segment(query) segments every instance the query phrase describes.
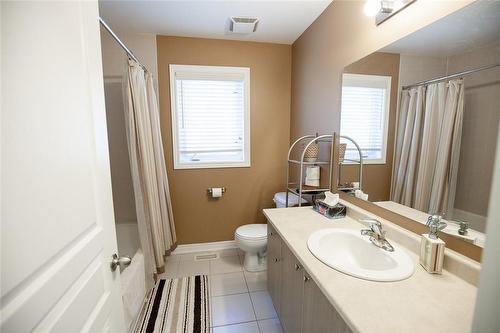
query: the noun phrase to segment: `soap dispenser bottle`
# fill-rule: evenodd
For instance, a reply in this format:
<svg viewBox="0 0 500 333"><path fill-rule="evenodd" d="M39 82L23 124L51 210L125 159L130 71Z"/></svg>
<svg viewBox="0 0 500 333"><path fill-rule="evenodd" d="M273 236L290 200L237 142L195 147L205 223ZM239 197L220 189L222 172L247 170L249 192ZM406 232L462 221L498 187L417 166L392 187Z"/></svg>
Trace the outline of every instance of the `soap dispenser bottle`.
<svg viewBox="0 0 500 333"><path fill-rule="evenodd" d="M448 225L442 221L442 217L438 215L433 215L428 217L427 225L429 228L429 234L422 234L420 258L420 264L430 273L437 274L441 274L442 272L444 256L445 242L438 237L438 233Z"/></svg>

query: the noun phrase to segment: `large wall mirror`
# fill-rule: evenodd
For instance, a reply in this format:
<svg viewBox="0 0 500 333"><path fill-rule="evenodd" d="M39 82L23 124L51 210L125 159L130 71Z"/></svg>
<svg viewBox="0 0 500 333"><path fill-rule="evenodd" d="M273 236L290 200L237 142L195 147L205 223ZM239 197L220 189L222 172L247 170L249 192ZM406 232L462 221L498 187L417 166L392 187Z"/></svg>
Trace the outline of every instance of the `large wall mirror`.
<svg viewBox="0 0 500 333"><path fill-rule="evenodd" d="M442 215L448 224L444 231L445 237L455 244L462 242L467 245L457 247L477 254L470 256L477 259L485 242L485 232L500 116L500 1L478 1L347 66L343 73L340 152L341 161L338 174L338 190L356 198L356 202L369 201L365 206L379 212L382 208L421 225L425 224L430 214ZM363 156L363 165L360 171L359 155ZM423 228L418 227L412 231L420 232Z"/></svg>

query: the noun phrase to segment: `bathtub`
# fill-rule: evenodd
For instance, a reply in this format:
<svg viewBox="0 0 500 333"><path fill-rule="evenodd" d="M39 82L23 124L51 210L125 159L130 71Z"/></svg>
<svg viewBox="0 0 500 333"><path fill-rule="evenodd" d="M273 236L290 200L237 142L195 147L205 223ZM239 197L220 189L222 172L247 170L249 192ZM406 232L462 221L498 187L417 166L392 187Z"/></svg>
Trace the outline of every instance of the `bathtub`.
<svg viewBox="0 0 500 333"><path fill-rule="evenodd" d="M137 224L133 223L117 223L116 228L119 256L130 256L133 262L126 268L121 271L122 298L125 318L125 324L129 332L133 329L134 324L143 304L146 292L144 257L140 248Z"/></svg>

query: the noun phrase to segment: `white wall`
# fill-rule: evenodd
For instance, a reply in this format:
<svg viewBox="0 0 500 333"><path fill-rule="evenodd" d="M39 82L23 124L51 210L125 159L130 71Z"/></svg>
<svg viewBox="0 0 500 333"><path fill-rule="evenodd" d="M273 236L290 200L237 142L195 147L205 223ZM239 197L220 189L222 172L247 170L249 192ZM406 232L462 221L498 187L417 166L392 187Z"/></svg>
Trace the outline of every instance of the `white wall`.
<svg viewBox="0 0 500 333"><path fill-rule="evenodd" d="M157 82L157 57L156 36L153 34L131 34L114 31L118 36L134 54L139 60L144 65L151 71L155 78L155 82ZM104 76L121 76L124 72L125 68L126 54L124 50L118 45L107 31L103 28L101 28L101 37L103 60L103 66Z"/></svg>
<svg viewBox="0 0 500 333"><path fill-rule="evenodd" d="M500 332L500 316L498 315L500 306L500 271L499 267L500 251L500 205L497 204L500 202L500 134L497 139L496 156L490 202L490 207L488 213L487 236L486 245L483 253L482 262L482 267L478 289L475 313L471 332L492 333Z"/></svg>
<svg viewBox="0 0 500 333"><path fill-rule="evenodd" d="M500 85L500 67L468 75L464 78L465 97L464 115L459 166L457 181L457 187L454 207L458 210L468 212L481 217L487 216L489 197L492 179L500 114L499 107ZM500 56L500 43L492 46L477 49L447 58L448 74L499 62ZM484 232L485 227L484 220L471 218L470 222L473 229Z"/></svg>
<svg viewBox="0 0 500 333"><path fill-rule="evenodd" d="M399 78L400 88L412 84L440 76L446 75L447 67L447 59L444 57L436 57L420 56L401 54L400 59L400 71Z"/></svg>
<svg viewBox="0 0 500 333"><path fill-rule="evenodd" d="M115 222L121 224L136 223L137 219L129 159L125 124L123 92L123 78L126 69L127 57L125 52L104 28L101 28L102 54L104 78L108 134L111 168ZM127 34L115 32L140 61L152 72L157 87L157 67L156 36L151 34Z"/></svg>

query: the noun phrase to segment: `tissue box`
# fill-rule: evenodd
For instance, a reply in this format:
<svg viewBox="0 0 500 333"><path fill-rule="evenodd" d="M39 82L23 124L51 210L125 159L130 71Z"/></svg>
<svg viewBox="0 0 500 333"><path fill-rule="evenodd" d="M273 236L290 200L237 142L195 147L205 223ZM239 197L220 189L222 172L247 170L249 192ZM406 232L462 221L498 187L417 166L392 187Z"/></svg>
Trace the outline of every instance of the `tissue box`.
<svg viewBox="0 0 500 333"><path fill-rule="evenodd" d="M316 200L315 204L313 209L319 213L330 219L337 219L342 218L346 216L346 206L342 204L339 203L334 206L330 206L320 200Z"/></svg>

